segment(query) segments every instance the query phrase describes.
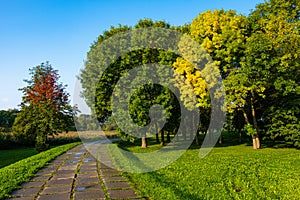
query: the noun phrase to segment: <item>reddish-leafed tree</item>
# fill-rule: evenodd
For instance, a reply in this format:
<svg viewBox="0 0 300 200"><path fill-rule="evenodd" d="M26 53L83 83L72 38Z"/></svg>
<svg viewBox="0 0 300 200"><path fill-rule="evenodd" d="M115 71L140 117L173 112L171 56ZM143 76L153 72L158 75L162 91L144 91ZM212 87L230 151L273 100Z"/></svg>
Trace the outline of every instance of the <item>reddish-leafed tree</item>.
<svg viewBox="0 0 300 200"><path fill-rule="evenodd" d="M65 92L65 86L58 82L59 78L58 71L53 69L53 67L47 62L30 69L31 80L24 80L28 85L25 87L20 89L23 93L23 99L21 105L21 110L16 119L13 128L13 132L17 135L21 142L32 144L35 143L37 151L48 149L47 136L57 134L63 131L66 131L72 122L73 110L69 103L69 94Z"/></svg>

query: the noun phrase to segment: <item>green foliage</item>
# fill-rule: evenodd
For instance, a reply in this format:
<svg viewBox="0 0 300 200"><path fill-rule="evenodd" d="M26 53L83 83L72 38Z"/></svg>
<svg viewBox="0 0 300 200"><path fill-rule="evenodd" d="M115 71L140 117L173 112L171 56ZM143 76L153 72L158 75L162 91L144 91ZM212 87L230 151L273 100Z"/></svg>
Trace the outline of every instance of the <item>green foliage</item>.
<svg viewBox="0 0 300 200"><path fill-rule="evenodd" d="M74 116L74 118L76 125L76 130L79 131L95 130L99 130L99 125L92 115L86 114L81 114L78 116Z"/></svg>
<svg viewBox="0 0 300 200"><path fill-rule="evenodd" d="M202 159L198 157L199 149L189 149L185 154L172 164L164 168L154 172L138 174L124 173L124 174L132 184L141 196L146 196L152 199L213 199L298 199L300 192L299 186L300 182L300 177L298 176L300 160L299 151L294 149L281 149L267 148L257 151L253 151L251 147L244 145L225 147L214 148L211 153ZM119 160L117 152L112 152L115 160ZM142 151L148 151L157 150L155 145L152 150L151 148ZM135 146L126 150L136 150Z"/></svg>
<svg viewBox="0 0 300 200"><path fill-rule="evenodd" d="M244 127L245 132L246 130L247 135L252 136L256 134L256 131L254 127L253 129L253 126L249 124L245 124Z"/></svg>
<svg viewBox="0 0 300 200"><path fill-rule="evenodd" d="M73 143L57 147L22 160L8 166L0 169L0 199L4 199L10 197L10 193L14 190L20 188L21 183L27 182L33 177L36 172L56 157L68 150L78 145L80 143Z"/></svg>
<svg viewBox="0 0 300 200"><path fill-rule="evenodd" d="M299 105L297 109L297 107L291 107L289 108L283 103L281 107L280 108L275 106L273 106L270 108L272 111L266 119L269 123L268 123L267 127L269 127L267 134L269 134L267 136L271 138L273 140L279 139L283 139L288 143L286 144L292 145L298 148L300 148L300 131L299 133L300 127L300 116Z"/></svg>
<svg viewBox="0 0 300 200"><path fill-rule="evenodd" d="M49 144L47 144L47 138L45 134L37 133L36 138L35 149L39 152L41 152L47 150L49 148Z"/></svg>
<svg viewBox="0 0 300 200"><path fill-rule="evenodd" d="M18 112L18 110L14 109L8 109L10 110L5 111L7 110L0 110L0 132L9 131L10 131L11 128Z"/></svg>
<svg viewBox="0 0 300 200"><path fill-rule="evenodd" d="M208 10L208 11L200 13L193 21L191 25L190 32L192 37L196 40L205 48L212 58L217 66L219 67L223 78L227 76L228 71L233 68L240 66L240 60L243 56L243 50L247 36L247 19L245 16L236 14L236 12L232 10L227 11L221 10L216 10L212 11Z"/></svg>
<svg viewBox="0 0 300 200"><path fill-rule="evenodd" d="M13 131L20 143L29 144L29 145L36 144L37 151L42 151L48 148L47 141L47 137L64 131L68 131L68 129L73 123L72 118L73 114L73 110L69 103L68 96L70 95L65 92L65 88L62 84L58 83L59 76L57 71L53 69L51 65L47 62L46 64L42 63L42 64L31 69L30 70L31 80L25 80L28 86L20 89L23 93L22 107L15 120L13 127Z"/></svg>

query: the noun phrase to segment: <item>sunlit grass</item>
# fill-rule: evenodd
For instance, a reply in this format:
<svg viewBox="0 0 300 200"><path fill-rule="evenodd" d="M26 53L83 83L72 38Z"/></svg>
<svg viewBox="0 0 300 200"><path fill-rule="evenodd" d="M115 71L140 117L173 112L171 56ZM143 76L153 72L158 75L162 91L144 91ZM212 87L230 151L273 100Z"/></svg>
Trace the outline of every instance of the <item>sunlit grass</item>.
<svg viewBox="0 0 300 200"><path fill-rule="evenodd" d="M258 150L253 150L251 146L243 144L234 146L222 147L216 147L205 157L201 159L198 156L199 150L194 147L188 150L176 161L170 165L157 171L139 174L133 173L124 173L137 190L140 195L148 197L152 199L299 199L300 193L300 154L299 150L293 149L282 149L266 148ZM121 145L125 150L137 152L138 146L127 146ZM155 145L139 152L150 152L157 149ZM113 158L117 161L119 154L114 153Z"/></svg>

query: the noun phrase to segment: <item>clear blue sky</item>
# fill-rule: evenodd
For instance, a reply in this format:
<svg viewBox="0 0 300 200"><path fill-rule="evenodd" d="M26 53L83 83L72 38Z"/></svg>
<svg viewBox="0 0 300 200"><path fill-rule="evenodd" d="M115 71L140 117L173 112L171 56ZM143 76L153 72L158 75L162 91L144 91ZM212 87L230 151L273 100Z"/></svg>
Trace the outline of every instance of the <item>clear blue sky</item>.
<svg viewBox="0 0 300 200"><path fill-rule="evenodd" d="M97 37L105 30L109 29L111 25L117 26L119 24L134 25L139 19L148 18L155 20L164 20L173 25L180 25L192 21L199 13L204 11L224 8L225 10L232 9L244 15L248 15L251 9L254 9L256 4L264 2L264 0L252 0L248 1L228 0L135 0L125 0L121 1L113 0L109 1L99 0L0 0L0 65L1 69L0 78L0 109L19 108L22 94L18 89L25 86L23 79L29 78L28 69L34 66L38 65L42 62L49 61L55 69L58 69L63 83L68 85L67 90L70 94L72 99L76 79L75 77L79 72L90 46Z"/></svg>

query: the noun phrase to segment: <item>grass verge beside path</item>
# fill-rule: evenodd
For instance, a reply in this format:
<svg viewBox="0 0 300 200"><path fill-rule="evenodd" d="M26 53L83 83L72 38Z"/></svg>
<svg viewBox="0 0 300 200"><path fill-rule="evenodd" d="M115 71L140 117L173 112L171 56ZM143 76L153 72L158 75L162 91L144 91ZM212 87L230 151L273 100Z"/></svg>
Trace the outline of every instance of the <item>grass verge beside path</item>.
<svg viewBox="0 0 300 200"><path fill-rule="evenodd" d="M59 146L38 154L19 161L15 163L0 169L0 200L8 197L14 189L18 189L22 183L27 182L34 176L37 171L43 167L49 162L58 156L81 143L78 142L69 144Z"/></svg>
<svg viewBox="0 0 300 200"><path fill-rule="evenodd" d="M198 157L199 149L189 149L176 161L170 165L162 169L153 172L137 174L133 173L123 173L141 196L146 196L156 200L163 199L165 200L182 199L282 199L297 200L300 196L300 151L295 149L282 149L266 148L258 150L253 150L251 146L241 145L236 146L222 147L216 147L205 157L201 159ZM116 148L110 148L110 154L116 163L122 159ZM126 150L137 152L138 147L125 146ZM152 151L151 146L142 152Z"/></svg>

